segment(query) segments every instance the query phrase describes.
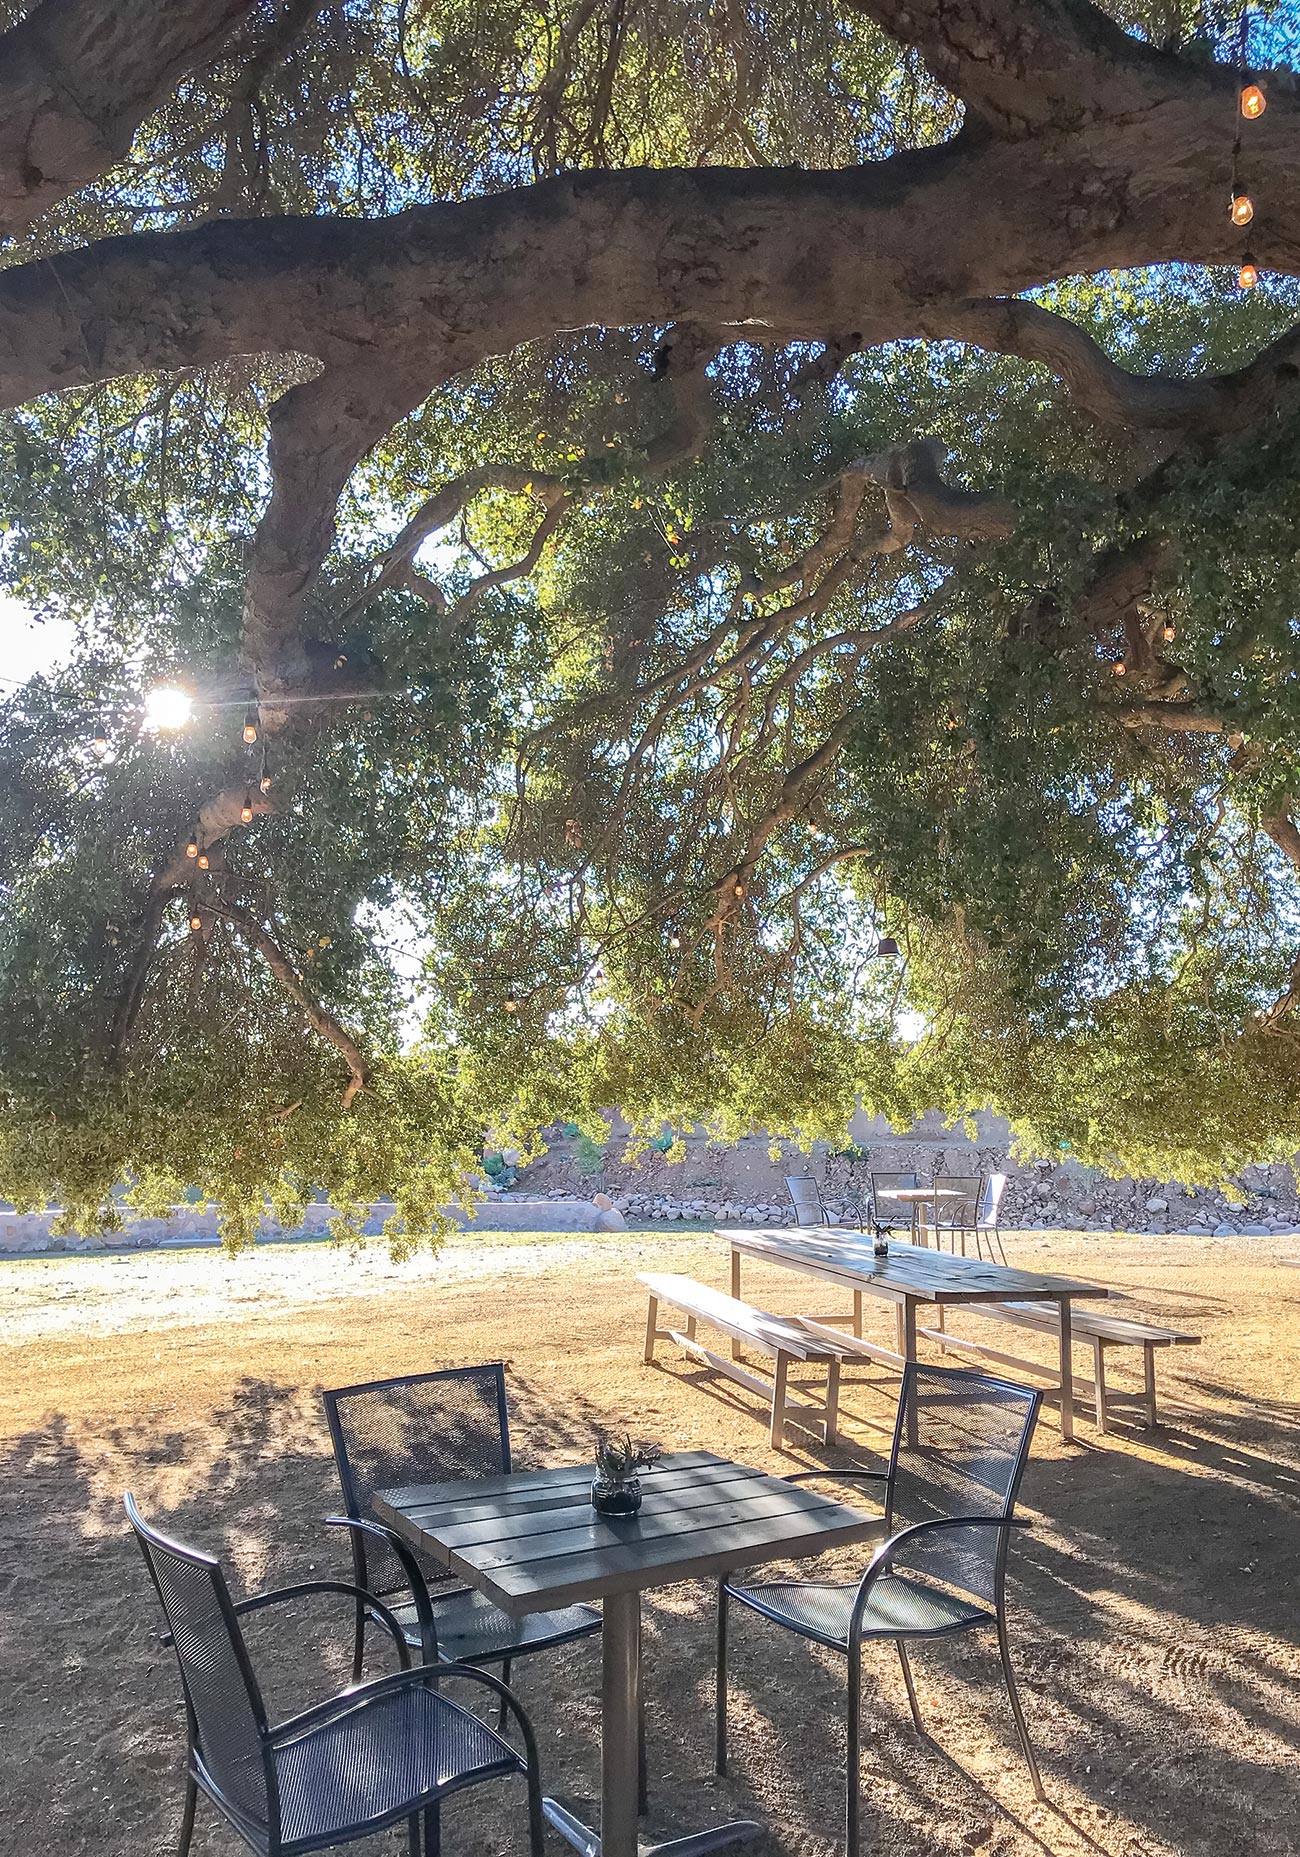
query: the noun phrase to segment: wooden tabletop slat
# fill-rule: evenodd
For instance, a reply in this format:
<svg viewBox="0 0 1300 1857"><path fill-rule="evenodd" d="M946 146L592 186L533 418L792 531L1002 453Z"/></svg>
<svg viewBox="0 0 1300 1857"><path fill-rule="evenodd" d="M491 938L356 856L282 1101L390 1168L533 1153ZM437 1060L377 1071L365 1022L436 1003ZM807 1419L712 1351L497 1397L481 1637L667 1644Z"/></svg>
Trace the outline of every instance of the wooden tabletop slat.
<svg viewBox="0 0 1300 1857"><path fill-rule="evenodd" d="M1020 1269L891 1240L886 1256L876 1257L871 1240L850 1229L827 1228L792 1230L782 1228L763 1230L720 1228L715 1234L744 1254L896 1299L910 1297L937 1303L1094 1299L1106 1299L1111 1293L1101 1285Z"/></svg>
<svg viewBox="0 0 1300 1857"><path fill-rule="evenodd" d="M719 1572L757 1560L795 1557L880 1536L882 1519L833 1500L811 1487L793 1484L705 1452L673 1454L643 1476L644 1504L640 1516L609 1521L594 1514L587 1497L593 1466L385 1492L375 1498L375 1512L407 1540L466 1579L514 1615Z"/></svg>

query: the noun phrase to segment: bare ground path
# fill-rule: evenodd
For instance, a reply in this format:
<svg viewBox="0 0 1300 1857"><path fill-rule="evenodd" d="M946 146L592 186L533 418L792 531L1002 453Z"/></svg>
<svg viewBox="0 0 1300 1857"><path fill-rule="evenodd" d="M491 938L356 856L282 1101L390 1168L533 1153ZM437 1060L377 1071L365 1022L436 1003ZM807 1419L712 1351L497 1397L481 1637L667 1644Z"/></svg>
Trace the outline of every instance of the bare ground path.
<svg viewBox="0 0 1300 1857"><path fill-rule="evenodd" d="M177 1532L221 1551L248 1587L345 1567L340 1541L317 1524L337 1503L318 1387L475 1359L507 1358L520 1458L542 1462L586 1456L595 1426L622 1423L669 1446L704 1445L774 1469L823 1454L771 1455L753 1403L679 1363L640 1365L638 1268L678 1268L723 1284L726 1256L708 1235L652 1233L548 1241L458 1241L441 1257L396 1267L374 1250L357 1260L322 1246L268 1248L233 1264L211 1252L34 1261L0 1268L0 1850L42 1857L154 1857L171 1849L179 1812L176 1679L119 1513L123 1488ZM1021 1769L988 1647L972 1637L918 1657L929 1741L912 1733L896 1665L885 1651L867 1660L864 1850L894 1857L985 1851L1007 1857L1292 1857L1300 1823L1300 1272L1279 1267L1290 1243L1028 1234L1011 1242L1012 1261L1055 1265L1124 1287L1149 1314L1200 1329L1206 1344L1161 1364L1165 1427L1152 1438L1124 1426L1102 1443L1084 1422L1072 1450L1045 1419L1023 1496L1038 1525L1016 1548L1011 1577L1014 1644L1053 1807L1036 1807ZM840 1813L842 1689L835 1661L753 1621L737 1629L734 1777L709 1778L712 1594L689 1585L650 1597L647 1642L656 1828L744 1811L773 1825L764 1856L833 1851ZM580 1644L524 1666L520 1690L539 1720L550 1785L588 1802L597 1777L596 1653ZM286 1653L284 1625L257 1626L275 1706L298 1704L344 1674L342 1617L317 1620L310 1660ZM524 1849L517 1801L501 1789L448 1807L446 1850L474 1857ZM885 1439L892 1392L881 1381L850 1390L852 1455L870 1461ZM807 1295L793 1277L752 1269L745 1294L785 1310ZM196 1854L234 1851L234 1838L202 1812ZM395 1835L360 1848L396 1852Z"/></svg>

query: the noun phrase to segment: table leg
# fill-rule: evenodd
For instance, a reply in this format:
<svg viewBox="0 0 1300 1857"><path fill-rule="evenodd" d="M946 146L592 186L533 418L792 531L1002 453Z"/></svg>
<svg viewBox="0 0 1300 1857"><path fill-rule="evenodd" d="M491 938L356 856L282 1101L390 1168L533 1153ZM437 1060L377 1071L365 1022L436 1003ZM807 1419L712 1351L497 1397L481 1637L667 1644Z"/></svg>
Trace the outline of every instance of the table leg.
<svg viewBox="0 0 1300 1857"><path fill-rule="evenodd" d="M597 1835L554 1799L543 1800L544 1816L583 1857L706 1857L707 1853L760 1836L763 1828L754 1821L736 1821L646 1847L638 1844L638 1725L640 1714L640 1595L635 1592L607 1595L603 1602L602 1655L602 1745L601 1832Z"/></svg>
<svg viewBox="0 0 1300 1857"><path fill-rule="evenodd" d="M862 1339L863 1292L856 1289L853 1293L853 1305L852 1332L856 1338Z"/></svg>
<svg viewBox="0 0 1300 1857"><path fill-rule="evenodd" d="M731 1294L734 1299L741 1300L741 1253L733 1247L731 1254ZM739 1341L733 1337L731 1344L731 1358L737 1361L741 1359L741 1346Z"/></svg>
<svg viewBox="0 0 1300 1857"><path fill-rule="evenodd" d="M1060 1412L1061 1434L1064 1441L1072 1441L1074 1434L1073 1411L1072 1334L1071 1308L1069 1297L1060 1299L1059 1350L1060 1372Z"/></svg>

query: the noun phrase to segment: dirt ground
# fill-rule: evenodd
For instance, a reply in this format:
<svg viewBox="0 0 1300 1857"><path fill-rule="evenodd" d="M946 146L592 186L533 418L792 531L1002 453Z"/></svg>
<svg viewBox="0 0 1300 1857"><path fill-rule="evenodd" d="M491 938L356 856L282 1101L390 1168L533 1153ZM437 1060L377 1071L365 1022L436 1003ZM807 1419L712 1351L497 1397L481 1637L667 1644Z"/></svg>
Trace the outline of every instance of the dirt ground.
<svg viewBox="0 0 1300 1857"><path fill-rule="evenodd" d="M357 1262L324 1246L268 1248L233 1263L209 1251L0 1265L0 1852L139 1857L170 1851L180 1816L181 1712L176 1674L119 1503L126 1488L170 1531L221 1553L242 1589L348 1572L341 1539L318 1522L338 1504L319 1388L461 1362L505 1357L520 1461L583 1461L598 1425L624 1425L670 1448L707 1447L777 1471L823 1461L879 1463L894 1397L886 1376L851 1386L848 1448L771 1454L754 1399L673 1358L642 1366L640 1268L679 1269L723 1285L726 1254L709 1234L656 1232L585 1239L458 1242L441 1258L396 1267L373 1251ZM1074 1446L1063 1446L1050 1412L1040 1426L1021 1506L1035 1522L1013 1549L1009 1587L1013 1647L1052 1804L1036 1806L1015 1743L990 1639L974 1633L915 1654L927 1738L913 1733L897 1663L888 1648L869 1652L864 1682L863 1851L901 1857L981 1851L1007 1857L1277 1857L1300 1850L1300 1271L1282 1267L1287 1243L1028 1234L1010 1240L1011 1261L1085 1274L1125 1292L1142 1312L1203 1333L1204 1344L1161 1361L1163 1428L1149 1436L1123 1422L1103 1440L1083 1415ZM648 1594L645 1623L654 1835L738 1814L771 1826L759 1855L831 1853L838 1845L844 1758L842 1668L832 1656L744 1615L734 1634L733 1776L711 1778L712 1592L694 1584ZM539 1725L547 1787L587 1810L598 1787L598 1649L589 1641L517 1666L520 1693ZM259 1619L252 1645L275 1713L342 1686L347 1614L344 1603ZM497 1785L451 1802L443 1835L449 1857L525 1851L521 1788ZM826 1291L752 1266L745 1295L776 1310L829 1306ZM195 1853L233 1852L237 1840L201 1805ZM836 1562L837 1577L852 1577L862 1551ZM394 1833L359 1848L399 1851ZM869 1332L888 1335L883 1304Z"/></svg>

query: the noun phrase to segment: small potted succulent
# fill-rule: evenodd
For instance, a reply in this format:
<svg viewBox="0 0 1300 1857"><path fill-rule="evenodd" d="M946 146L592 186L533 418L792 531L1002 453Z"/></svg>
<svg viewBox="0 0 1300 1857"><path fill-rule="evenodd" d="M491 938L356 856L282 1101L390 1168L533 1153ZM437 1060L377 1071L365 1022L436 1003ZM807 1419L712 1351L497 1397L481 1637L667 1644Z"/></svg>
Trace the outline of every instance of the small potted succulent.
<svg viewBox="0 0 1300 1857"><path fill-rule="evenodd" d="M638 1472L653 1467L661 1455L658 1449L634 1442L629 1433L622 1437L600 1436L595 1453L597 1473L591 1485L590 1500L594 1510L603 1517L627 1517L635 1515L641 1507L642 1493Z"/></svg>

